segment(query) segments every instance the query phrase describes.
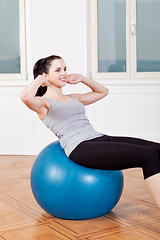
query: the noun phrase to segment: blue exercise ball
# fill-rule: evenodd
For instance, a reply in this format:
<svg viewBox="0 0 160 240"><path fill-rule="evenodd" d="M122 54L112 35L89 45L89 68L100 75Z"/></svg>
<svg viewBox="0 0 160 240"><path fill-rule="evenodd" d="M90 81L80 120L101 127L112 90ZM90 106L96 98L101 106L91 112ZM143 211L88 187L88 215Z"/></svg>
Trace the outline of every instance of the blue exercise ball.
<svg viewBox="0 0 160 240"><path fill-rule="evenodd" d="M50 144L41 151L34 163L31 172L31 186L34 197L38 203L45 211L54 216L59 218L73 220L79 220L95 218L106 214L112 210L119 200L123 189L123 176L121 171L114 171L102 170L87 168L75 163L67 157L60 145L59 141Z"/></svg>

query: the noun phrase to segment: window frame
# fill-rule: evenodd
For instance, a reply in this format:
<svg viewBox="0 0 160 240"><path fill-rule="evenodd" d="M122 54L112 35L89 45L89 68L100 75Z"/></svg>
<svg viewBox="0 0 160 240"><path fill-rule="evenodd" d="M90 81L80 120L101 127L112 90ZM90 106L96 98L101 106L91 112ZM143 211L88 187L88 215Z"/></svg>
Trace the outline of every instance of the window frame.
<svg viewBox="0 0 160 240"><path fill-rule="evenodd" d="M90 48L89 52L90 60L90 77L96 80L106 80L112 83L119 81L133 84L137 83L144 84L155 84L159 83L160 85L160 72L137 72L137 44L136 31L134 36L131 33L131 22L134 21L136 27L136 0L132 1L128 1L126 0L126 67L127 71L125 73L123 72L113 72L99 73L98 70L98 26L97 22L98 18L97 13L97 6L98 8L97 0L89 0L89 6L88 4L89 12L89 30L90 28L89 37L89 44Z"/></svg>
<svg viewBox="0 0 160 240"><path fill-rule="evenodd" d="M5 73L7 74L0 73L0 84L4 84L4 86L6 82L6 85L10 81L14 82L14 80L22 81L27 79L27 72L26 55L26 32L25 23L26 25L25 18L25 0L19 0L19 28L20 46L20 66L21 72L19 73Z"/></svg>

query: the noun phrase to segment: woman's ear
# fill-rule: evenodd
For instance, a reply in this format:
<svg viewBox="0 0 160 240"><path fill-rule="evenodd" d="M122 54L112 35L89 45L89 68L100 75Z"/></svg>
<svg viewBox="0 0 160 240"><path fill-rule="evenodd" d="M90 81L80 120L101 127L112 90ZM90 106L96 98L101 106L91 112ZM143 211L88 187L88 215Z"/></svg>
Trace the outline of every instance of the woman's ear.
<svg viewBox="0 0 160 240"><path fill-rule="evenodd" d="M44 77L48 80L48 74L44 73L41 75Z"/></svg>

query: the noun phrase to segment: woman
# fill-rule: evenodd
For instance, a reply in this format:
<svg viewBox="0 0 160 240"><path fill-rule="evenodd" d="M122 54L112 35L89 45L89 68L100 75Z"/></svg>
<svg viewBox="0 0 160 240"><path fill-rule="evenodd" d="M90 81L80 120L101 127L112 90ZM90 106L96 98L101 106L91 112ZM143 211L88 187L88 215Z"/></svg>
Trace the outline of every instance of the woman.
<svg viewBox="0 0 160 240"><path fill-rule="evenodd" d="M54 55L41 59L35 63L33 72L34 74L34 81L24 89L21 95L21 100L31 109L37 113L39 117L46 126L51 129L60 140L61 145L68 157L75 162L86 167L93 168L111 170L120 170L129 168L140 167L143 169L144 179L153 197L159 208L160 208L160 144L136 138L122 137L112 137L95 131L89 122L85 114L84 106L95 102L108 95L108 89L98 83L79 74L73 74L67 75L65 62L61 57ZM62 89L67 83L72 84L76 84L80 82L91 88L91 92L83 94L64 95Z"/></svg>

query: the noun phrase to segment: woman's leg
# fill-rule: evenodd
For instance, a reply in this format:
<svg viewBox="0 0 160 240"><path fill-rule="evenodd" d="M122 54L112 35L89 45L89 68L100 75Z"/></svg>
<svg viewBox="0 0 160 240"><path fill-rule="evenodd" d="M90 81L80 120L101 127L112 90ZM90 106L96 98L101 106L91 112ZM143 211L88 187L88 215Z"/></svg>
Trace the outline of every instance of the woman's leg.
<svg viewBox="0 0 160 240"><path fill-rule="evenodd" d="M158 207L160 208L160 173L153 175L145 179L145 182L150 192Z"/></svg>
<svg viewBox="0 0 160 240"><path fill-rule="evenodd" d="M116 141L111 141L111 137L105 136L96 139L85 141L78 145L69 156L72 160L79 164L87 167L100 169L111 170L120 170L130 168L141 167L143 170L145 181L150 191L158 206L160 206L160 173L160 163L159 158L157 152L154 148L146 146L138 145L131 143L122 142Z"/></svg>
<svg viewBox="0 0 160 240"><path fill-rule="evenodd" d="M146 146L154 148L157 151L159 158L160 161L160 143L155 142L143 139L130 137L109 136L105 135L104 140L106 139L108 142L108 140L114 142L121 142L135 144L141 146Z"/></svg>
<svg viewBox="0 0 160 240"><path fill-rule="evenodd" d="M122 142L134 144L141 146L146 146L154 148L157 152L159 159L160 162L160 143L155 142L142 139L138 138L122 137L109 137L110 139L110 141ZM146 178L145 181L146 184L150 192L158 207L160 208L160 173L158 173Z"/></svg>
<svg viewBox="0 0 160 240"><path fill-rule="evenodd" d="M122 142L115 142L111 141L107 136L98 138L82 142L73 150L69 157L74 161L81 165L91 168L101 169L106 170L120 170L130 168L140 167L143 169L144 177L145 179L155 174L160 173L160 163L157 152L154 148L146 146L141 146L134 144Z"/></svg>

